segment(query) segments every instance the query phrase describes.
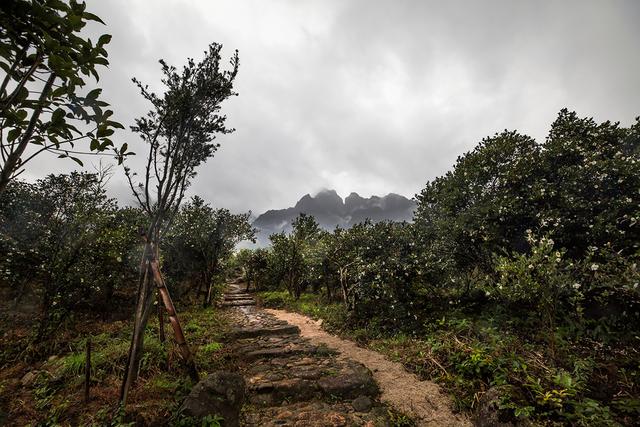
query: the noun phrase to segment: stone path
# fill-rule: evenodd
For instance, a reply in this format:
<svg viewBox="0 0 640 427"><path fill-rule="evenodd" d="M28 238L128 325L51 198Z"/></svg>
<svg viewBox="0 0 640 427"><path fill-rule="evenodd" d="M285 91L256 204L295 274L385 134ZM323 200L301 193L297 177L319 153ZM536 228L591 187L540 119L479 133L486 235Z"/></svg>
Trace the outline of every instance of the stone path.
<svg viewBox="0 0 640 427"><path fill-rule="evenodd" d="M415 375L405 370L402 364L388 360L380 353L357 346L353 341L342 339L323 330L316 321L300 314L280 310L266 309L265 312L272 314L277 318L300 328L302 337L309 339L311 343L318 345L326 345L340 352L340 357L357 361L363 364L373 372L373 377L380 389L380 401L410 416L419 427L471 427L471 422L463 415L453 413L451 400L438 385L430 381L421 380Z"/></svg>
<svg viewBox="0 0 640 427"><path fill-rule="evenodd" d="M388 408L379 401L379 389L370 371L362 364L338 356L336 351L324 345L317 345L300 336L299 328L279 319L263 310L255 307L255 301L251 295L243 292L238 284L230 284L221 306L225 306L234 326L226 337L230 351L247 383L247 397L241 415L241 425L252 426L369 426L391 426Z"/></svg>

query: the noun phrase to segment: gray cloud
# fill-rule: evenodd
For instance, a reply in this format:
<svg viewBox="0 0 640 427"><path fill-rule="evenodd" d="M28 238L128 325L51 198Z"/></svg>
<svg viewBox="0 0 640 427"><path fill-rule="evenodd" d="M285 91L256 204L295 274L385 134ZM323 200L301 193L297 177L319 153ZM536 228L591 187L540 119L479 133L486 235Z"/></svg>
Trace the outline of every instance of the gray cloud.
<svg viewBox="0 0 640 427"><path fill-rule="evenodd" d="M102 72L101 84L120 121L127 125L149 109L130 81L132 75L159 89L159 57L179 66L189 57L199 57L210 41L223 42L227 56L239 48L241 63L236 87L241 96L229 100L223 108L236 132L221 138L222 148L200 171L191 190L218 206L257 212L292 205L302 194L333 187L343 196L354 190L365 196L393 192L412 196L429 180L446 171L458 155L472 148L481 138L506 128L519 130L542 140L559 109L566 106L584 115L630 123L640 112L640 60L636 45L640 37L640 4L636 1L463 1L450 2L400 1L155 1L93 0L88 5L109 25L89 31L113 33L109 69ZM40 158L29 172L31 178L53 171L69 169L73 166ZM117 138L141 153L131 166L141 166L142 148L134 134L120 131ZM130 199L121 172L111 180L112 191L124 202Z"/></svg>

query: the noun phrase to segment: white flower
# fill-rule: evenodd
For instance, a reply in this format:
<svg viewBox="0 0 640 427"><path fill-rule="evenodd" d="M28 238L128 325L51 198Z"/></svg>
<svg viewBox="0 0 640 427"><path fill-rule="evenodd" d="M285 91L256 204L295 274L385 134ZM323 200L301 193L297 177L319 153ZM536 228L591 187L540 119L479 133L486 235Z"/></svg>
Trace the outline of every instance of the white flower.
<svg viewBox="0 0 640 427"><path fill-rule="evenodd" d="M590 266L592 267L590 267L592 271L597 271L599 269L599 265L595 263Z"/></svg>
<svg viewBox="0 0 640 427"><path fill-rule="evenodd" d="M572 285L574 289L579 289L581 287L580 283L576 283L578 282L575 283Z"/></svg>

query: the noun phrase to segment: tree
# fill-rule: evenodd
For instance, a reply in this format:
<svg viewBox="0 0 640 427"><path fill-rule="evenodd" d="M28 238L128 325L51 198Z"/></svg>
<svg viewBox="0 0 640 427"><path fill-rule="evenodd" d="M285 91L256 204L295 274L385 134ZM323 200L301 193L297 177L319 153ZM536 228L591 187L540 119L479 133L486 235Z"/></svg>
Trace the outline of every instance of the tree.
<svg viewBox="0 0 640 427"><path fill-rule="evenodd" d="M189 278L197 294L203 296L203 305L207 306L211 303L213 284L213 277L220 272L223 264L232 254L233 250L238 243L244 240L255 240L255 232L249 221L250 213L238 214L232 214L228 209L214 209L198 196L194 196L189 203L184 206L176 217L166 238L167 244L165 267L172 276L179 280L189 274L193 275Z"/></svg>
<svg viewBox="0 0 640 427"><path fill-rule="evenodd" d="M133 255L134 239L130 230L135 228L136 212L130 209L119 210L115 202L106 196L104 175L74 172L70 174L50 175L31 184L15 180L10 183L6 191L0 195L0 281L14 289L16 306L28 287L32 287L41 298L42 314L39 325L33 338L33 343L38 344L47 338L71 312L80 308L103 310L108 306L115 290L126 286L135 271L128 262Z"/></svg>
<svg viewBox="0 0 640 427"><path fill-rule="evenodd" d="M83 76L92 76L98 81L97 65L108 66L106 47L112 36L104 34L94 43L80 32L88 21L96 21L104 24L100 18L86 11L85 3L44 0L6 0L0 10L0 66L5 74L0 84L0 192L4 191L9 181L20 174L28 162L41 153L47 152L72 159L82 165L76 154L98 153L112 148L120 161L128 154L126 143L117 150L109 137L122 125L110 119L114 112L103 109L109 105L99 98L102 89L96 88L81 95L81 90L86 84ZM75 149L75 144L82 140L90 140L89 149Z"/></svg>
<svg viewBox="0 0 640 427"><path fill-rule="evenodd" d="M268 267L268 250L263 248L258 248L249 252L248 260L246 258L246 278L247 282L246 291L249 291L252 282L255 290L261 290L264 282ZM240 258L242 254L238 254Z"/></svg>
<svg viewBox="0 0 640 427"><path fill-rule="evenodd" d="M576 257L584 256L592 246L600 248L609 245L629 256L640 248L640 229L637 225L640 219L640 117L628 128L621 127L619 123L606 122L598 124L591 118L579 118L576 113L563 109L553 123L543 149L540 167L543 171L534 191L539 194L541 208L538 212L539 232L551 235L559 246L567 248L570 256Z"/></svg>
<svg viewBox="0 0 640 427"><path fill-rule="evenodd" d="M315 243L320 231L319 226L314 217L302 213L292 222L293 230L289 235L281 233L271 235L270 238L272 245L272 254L273 260L272 264L277 272L279 279L284 281L290 294L296 298L299 298L302 292L304 283L307 277L309 251L311 247Z"/></svg>
<svg viewBox="0 0 640 427"><path fill-rule="evenodd" d="M492 265L492 253L503 248L514 250L525 250L529 247L523 237L525 230L534 227L537 201L532 188L539 174L540 148L532 138L513 131L506 131L482 140L474 150L458 158L453 170L427 184L421 193L416 196L418 204L414 217L421 243L425 250L431 252L438 251L437 258L451 264L452 269L465 271L478 266L489 270Z"/></svg>
<svg viewBox="0 0 640 427"><path fill-rule="evenodd" d="M150 283L155 283L160 298L164 304L172 324L177 342L194 380L198 378L196 367L183 333L172 301L159 268L159 251L162 237L178 210L185 193L196 173L196 168L213 155L219 146L214 140L217 134L227 134L233 131L225 126L226 116L220 115L221 103L234 94L233 85L238 69L238 55L237 50L231 60L231 71L221 71L220 66L222 45L212 43L201 62L197 63L191 58L181 72L160 60L163 76L162 82L166 87L164 94L159 96L152 92L138 80L134 79L143 97L151 103L153 108L146 116L138 119L132 128L148 146L147 160L142 181L136 184L136 174L125 166L125 172L133 194L148 218L148 225L143 234L145 245L139 284L133 336L121 392L121 401L125 404L129 386L137 379L137 371L142 353L144 332L150 312L153 293Z"/></svg>
<svg viewBox="0 0 640 427"><path fill-rule="evenodd" d="M362 243L362 233L370 224L368 221L363 224L356 224L351 229L347 230L336 228L332 234L327 237L327 259L336 270L343 302L349 310L353 310L355 302L353 292L356 283L353 276L361 260L358 255L358 250Z"/></svg>

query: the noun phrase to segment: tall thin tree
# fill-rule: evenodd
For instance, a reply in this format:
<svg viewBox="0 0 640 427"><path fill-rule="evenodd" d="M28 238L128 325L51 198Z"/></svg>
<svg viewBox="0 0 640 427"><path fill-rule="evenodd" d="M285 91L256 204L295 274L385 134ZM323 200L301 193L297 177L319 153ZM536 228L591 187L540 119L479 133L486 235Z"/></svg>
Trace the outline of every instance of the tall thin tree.
<svg viewBox="0 0 640 427"><path fill-rule="evenodd" d="M221 70L221 44L211 43L203 60L197 63L191 58L180 72L174 67L160 61L164 77L162 81L167 90L159 97L138 80L133 79L143 95L153 106L147 115L136 120L132 130L139 134L149 148L142 180L126 166L125 173L135 198L148 217L149 225L143 233L144 249L137 298L134 327L127 367L121 389L121 402L125 403L130 385L136 380L143 348L144 331L151 311L154 282L160 299L165 307L179 347L194 380L198 377L196 367L183 333L172 301L159 268L159 252L163 234L177 212L186 190L195 176L197 167L214 155L220 145L214 141L218 134L228 134L235 130L225 127L226 117L220 113L222 101L237 94L233 91L233 85L238 69L239 62L237 50L230 60L231 70Z"/></svg>

